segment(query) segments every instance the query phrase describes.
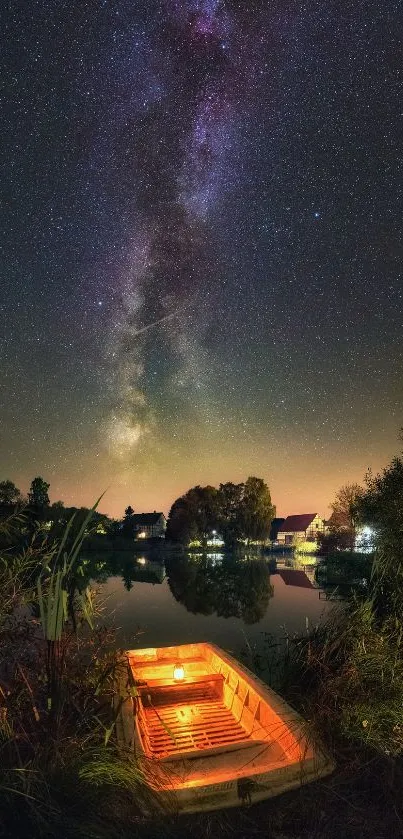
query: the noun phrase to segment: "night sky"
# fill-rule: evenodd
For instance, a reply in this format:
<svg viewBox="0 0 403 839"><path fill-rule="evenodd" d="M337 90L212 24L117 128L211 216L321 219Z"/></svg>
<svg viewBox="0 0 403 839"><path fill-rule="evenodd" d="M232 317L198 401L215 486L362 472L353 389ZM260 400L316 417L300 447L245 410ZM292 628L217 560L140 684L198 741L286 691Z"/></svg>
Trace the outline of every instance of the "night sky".
<svg viewBox="0 0 403 839"><path fill-rule="evenodd" d="M4 14L2 54L0 380L0 479L11 478L24 490L38 473L50 482L51 501L61 498L68 504L89 504L107 488L101 509L118 516L129 502L137 510L168 510L173 499L193 485L262 476L268 483L279 515L325 510L339 487L347 481L361 481L369 465L378 470L399 450L398 431L403 422L403 280L402 276L403 110L403 8L400 2L193 0L12 0Z"/></svg>

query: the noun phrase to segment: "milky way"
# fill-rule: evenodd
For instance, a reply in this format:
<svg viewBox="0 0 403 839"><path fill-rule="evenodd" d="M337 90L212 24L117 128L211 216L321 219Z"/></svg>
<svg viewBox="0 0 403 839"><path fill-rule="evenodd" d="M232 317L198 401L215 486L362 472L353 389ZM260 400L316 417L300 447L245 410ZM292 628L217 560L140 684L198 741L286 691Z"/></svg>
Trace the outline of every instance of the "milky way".
<svg viewBox="0 0 403 839"><path fill-rule="evenodd" d="M162 69L158 86L166 94L155 107L142 131L138 163L142 171L142 179L152 195L144 201L135 225L143 230L130 255L130 263L124 275L121 308L111 336L111 388L119 392L119 400L105 428L111 448L125 463L144 440L150 445L149 434L158 435L158 421L146 388L150 373L143 362L148 356L147 345L159 343L159 364L164 363L171 371L163 387L177 393L185 388L187 399L199 414L209 415L208 390L202 383L205 372L201 359L200 318L208 326L212 315L203 301L214 271L206 256L209 246L209 215L229 183L227 154L236 128L236 106L234 92L239 82L235 71L237 43L236 27L221 2L165 3L167 37L159 45L159 64L169 69ZM171 420L180 420L173 406ZM182 422L185 406L179 401ZM185 420L192 421L187 411Z"/></svg>
<svg viewBox="0 0 403 839"><path fill-rule="evenodd" d="M190 485L262 475L268 482L280 515L314 509L322 513L342 482L361 480L368 466L378 469L396 452L398 427L402 424L402 106L402 8L400 3L337 4L224 0L103 0L62 2L14 0L5 19L3 51L2 212L0 328L1 369L0 440L2 473L25 489L35 473L51 482L51 497L87 504L108 487L104 507L117 515L129 502L137 509L164 509Z"/></svg>

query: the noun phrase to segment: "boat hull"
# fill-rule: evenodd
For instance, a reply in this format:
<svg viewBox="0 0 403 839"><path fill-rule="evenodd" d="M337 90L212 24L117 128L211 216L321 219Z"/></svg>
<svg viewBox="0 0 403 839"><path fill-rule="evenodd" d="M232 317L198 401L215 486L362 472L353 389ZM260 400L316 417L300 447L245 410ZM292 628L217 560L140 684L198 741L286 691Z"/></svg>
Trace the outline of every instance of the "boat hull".
<svg viewBox="0 0 403 839"><path fill-rule="evenodd" d="M118 726L118 738L126 753L132 756L141 767L147 784L159 796L166 796L170 808L187 813L247 805L278 795L320 778L333 771L334 765L323 749L312 737L305 721L272 690L230 655L211 643L128 652L129 666L136 683L146 685L138 690L144 694L143 701L130 698L123 704ZM205 732L206 725L200 723L199 706L181 703L181 696L169 681L160 689L161 679L153 680L150 675L167 674L171 661L183 661L190 674L189 683L202 678L208 683L210 678L220 681L215 705L217 717L223 723L212 722L210 732ZM145 699L172 688L173 701L162 699L145 709ZM211 675L193 675L194 663L203 653ZM181 718L186 713L192 722L180 729L175 723L175 715ZM229 709L233 716L233 729L227 723ZM204 702L212 704L212 696L208 695Z"/></svg>

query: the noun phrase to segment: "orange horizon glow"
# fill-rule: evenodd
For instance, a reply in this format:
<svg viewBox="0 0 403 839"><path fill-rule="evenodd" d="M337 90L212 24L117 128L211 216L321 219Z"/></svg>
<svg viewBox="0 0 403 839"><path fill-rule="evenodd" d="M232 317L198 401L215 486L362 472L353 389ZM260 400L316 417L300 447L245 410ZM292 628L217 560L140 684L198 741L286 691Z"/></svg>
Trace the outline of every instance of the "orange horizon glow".
<svg viewBox="0 0 403 839"><path fill-rule="evenodd" d="M335 454L329 452L327 457L314 451L310 457L296 445L283 452L271 453L269 458L261 450L252 457L245 456L234 463L234 457L209 457L200 452L194 461L157 464L151 464L149 468L123 470L106 459L96 472L91 464L83 462L76 476L69 468L69 474L54 473L37 463L29 466L29 475L7 475L23 492L27 493L32 476L41 475L51 484L49 492L51 503L61 499L66 506L90 507L104 491L98 510L113 518L122 518L126 507L130 504L136 512L161 511L167 516L174 501L194 485L217 485L228 481L241 482L251 475L264 478L269 487L277 516L285 517L294 514L313 511L324 517L328 515L330 505L341 485L356 482L364 486L364 477L369 467L376 473L382 470L400 449L393 438L377 452L343 449L341 442Z"/></svg>

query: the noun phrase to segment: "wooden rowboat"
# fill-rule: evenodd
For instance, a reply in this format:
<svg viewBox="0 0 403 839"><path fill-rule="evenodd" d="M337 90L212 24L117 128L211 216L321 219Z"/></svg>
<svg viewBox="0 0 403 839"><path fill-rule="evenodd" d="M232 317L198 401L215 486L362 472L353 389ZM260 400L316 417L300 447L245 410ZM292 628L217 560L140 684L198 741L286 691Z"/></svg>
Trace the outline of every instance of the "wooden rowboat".
<svg viewBox="0 0 403 839"><path fill-rule="evenodd" d="M319 778L333 771L334 765L320 746L311 739L305 721L273 691L227 653L209 642L172 647L132 650L127 653L130 681L134 695L124 702L118 725L118 738L121 746L137 757L149 787L158 792L170 794L178 811L187 812L216 809L254 802L277 795Z"/></svg>

